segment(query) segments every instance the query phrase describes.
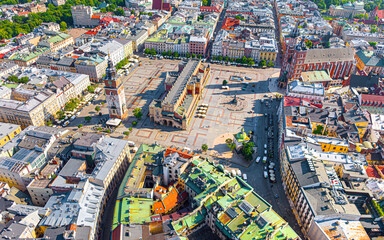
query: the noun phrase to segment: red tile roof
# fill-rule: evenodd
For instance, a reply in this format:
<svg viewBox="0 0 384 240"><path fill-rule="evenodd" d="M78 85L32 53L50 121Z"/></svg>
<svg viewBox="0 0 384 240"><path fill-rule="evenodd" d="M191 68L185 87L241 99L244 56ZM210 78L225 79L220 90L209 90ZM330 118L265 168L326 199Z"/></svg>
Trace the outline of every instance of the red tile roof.
<svg viewBox="0 0 384 240"><path fill-rule="evenodd" d="M29 11L26 11L18 13L19 17L20 16L26 15L32 12Z"/></svg>
<svg viewBox="0 0 384 240"><path fill-rule="evenodd" d="M165 198L159 201L154 203L153 207L155 215L156 214L158 214L165 213L176 207L179 203L178 199L178 195L179 195L176 189L173 186L171 190Z"/></svg>
<svg viewBox="0 0 384 240"><path fill-rule="evenodd" d="M194 153L192 152L190 152L184 149L180 149L175 147L168 147L166 151L165 152L164 156L166 157L176 152L183 158L184 158L188 159L193 157L194 155Z"/></svg>
<svg viewBox="0 0 384 240"><path fill-rule="evenodd" d="M361 105L364 106L371 106L380 107L384 107L384 96L378 95L361 94Z"/></svg>
<svg viewBox="0 0 384 240"><path fill-rule="evenodd" d="M306 106L322 108L323 105L322 102L312 100L312 99L299 98L295 97L290 97L286 96L285 98L284 96L284 106Z"/></svg>
<svg viewBox="0 0 384 240"><path fill-rule="evenodd" d="M380 174L377 171L373 166L369 166L365 168L367 169L366 170L368 177L379 178L380 178Z"/></svg>
<svg viewBox="0 0 384 240"><path fill-rule="evenodd" d="M234 27L238 26L240 21L239 19L229 18L227 17L224 21L221 29L227 30L231 31L234 30Z"/></svg>

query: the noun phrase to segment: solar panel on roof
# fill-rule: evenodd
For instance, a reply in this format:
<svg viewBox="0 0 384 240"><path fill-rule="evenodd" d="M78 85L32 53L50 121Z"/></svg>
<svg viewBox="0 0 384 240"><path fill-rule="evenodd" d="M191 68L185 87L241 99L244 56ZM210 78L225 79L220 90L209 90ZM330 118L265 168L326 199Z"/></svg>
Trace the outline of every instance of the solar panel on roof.
<svg viewBox="0 0 384 240"><path fill-rule="evenodd" d="M238 215L238 214L235 209L234 210L231 206L226 212L227 215L233 219L234 218Z"/></svg>

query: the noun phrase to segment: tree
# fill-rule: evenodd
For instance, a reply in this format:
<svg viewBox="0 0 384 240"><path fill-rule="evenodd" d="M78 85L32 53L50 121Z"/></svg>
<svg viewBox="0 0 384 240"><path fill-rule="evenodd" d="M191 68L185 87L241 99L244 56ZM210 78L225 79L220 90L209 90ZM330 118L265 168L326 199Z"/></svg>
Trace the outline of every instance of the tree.
<svg viewBox="0 0 384 240"><path fill-rule="evenodd" d="M153 48L150 50L150 54L153 56L157 54L156 50Z"/></svg>
<svg viewBox="0 0 384 240"><path fill-rule="evenodd" d="M179 53L178 52L174 52L173 55L175 58L179 57Z"/></svg>
<svg viewBox="0 0 384 240"><path fill-rule="evenodd" d="M103 105L106 103L104 102L99 103L102 105Z"/></svg>
<svg viewBox="0 0 384 240"><path fill-rule="evenodd" d="M224 79L222 83L223 86L226 86L228 82L228 81Z"/></svg>
<svg viewBox="0 0 384 240"><path fill-rule="evenodd" d="M133 113L136 119L140 120L142 118L143 114L141 111L141 108L135 108L133 111Z"/></svg>
<svg viewBox="0 0 384 240"><path fill-rule="evenodd" d="M60 23L60 30L63 31L67 29L67 23L63 21L61 22Z"/></svg>
<svg viewBox="0 0 384 240"><path fill-rule="evenodd" d="M129 136L130 132L129 131L125 131L122 133L126 136Z"/></svg>
<svg viewBox="0 0 384 240"><path fill-rule="evenodd" d="M217 58L216 56L215 56L213 56L211 57L214 62Z"/></svg>
<svg viewBox="0 0 384 240"><path fill-rule="evenodd" d="M315 131L314 129L313 134L322 135L323 133L323 129L325 128L321 125L317 125Z"/></svg>
<svg viewBox="0 0 384 240"><path fill-rule="evenodd" d="M196 56L200 59L203 57L201 56L203 55L199 54Z"/></svg>
<svg viewBox="0 0 384 240"><path fill-rule="evenodd" d="M120 16L125 16L125 13L123 9L121 8L117 8L114 12L115 15Z"/></svg>
<svg viewBox="0 0 384 240"><path fill-rule="evenodd" d="M134 126L138 125L137 124L137 121L133 121L132 124Z"/></svg>
<svg viewBox="0 0 384 240"><path fill-rule="evenodd" d="M150 55L150 49L146 48L144 51L144 53L148 55L149 53Z"/></svg>
<svg viewBox="0 0 384 240"><path fill-rule="evenodd" d="M230 59L229 56L225 56L224 59L224 61L229 62Z"/></svg>
<svg viewBox="0 0 384 240"><path fill-rule="evenodd" d="M379 31L375 28L371 28L370 33L375 33Z"/></svg>
<svg viewBox="0 0 384 240"><path fill-rule="evenodd" d="M132 9L131 14L135 14L135 10L133 10Z"/></svg>
<svg viewBox="0 0 384 240"><path fill-rule="evenodd" d="M194 53L192 53L192 58L196 58L196 54Z"/></svg>
<svg viewBox="0 0 384 240"><path fill-rule="evenodd" d="M150 17L154 14L151 12L147 14L149 15L148 16Z"/></svg>
<svg viewBox="0 0 384 240"><path fill-rule="evenodd" d="M376 22L380 20L379 19L378 16L375 16L375 20Z"/></svg>
<svg viewBox="0 0 384 240"><path fill-rule="evenodd" d="M259 66L262 67L266 66L266 60L262 59L259 63Z"/></svg>
<svg viewBox="0 0 384 240"><path fill-rule="evenodd" d="M28 83L29 82L29 78L27 77L23 77L19 79L19 83Z"/></svg>
<svg viewBox="0 0 384 240"><path fill-rule="evenodd" d="M247 64L248 62L248 60L246 56L243 56L241 59L241 63L243 64Z"/></svg>
<svg viewBox="0 0 384 240"><path fill-rule="evenodd" d="M111 130L109 129L106 130L107 133L111 133Z"/></svg>
<svg viewBox="0 0 384 240"><path fill-rule="evenodd" d="M87 91L91 93L94 93L95 89L95 85L90 85L87 87Z"/></svg>
<svg viewBox="0 0 384 240"><path fill-rule="evenodd" d="M82 126L83 128L83 124L79 124L78 126L79 130Z"/></svg>
<svg viewBox="0 0 384 240"><path fill-rule="evenodd" d="M234 141L230 138L228 138L224 141L228 144L232 144L233 142Z"/></svg>
<svg viewBox="0 0 384 240"><path fill-rule="evenodd" d="M308 49L309 47L309 49L313 47L313 42L311 40L307 40L306 39L305 44L307 47Z"/></svg>
<svg viewBox="0 0 384 240"><path fill-rule="evenodd" d="M206 144L202 144L202 147L201 147L204 152L206 152L208 149L208 145Z"/></svg>
<svg viewBox="0 0 384 240"><path fill-rule="evenodd" d="M377 43L378 42L369 41L371 42L367 42L371 45L369 46L376 47Z"/></svg>
<svg viewBox="0 0 384 240"><path fill-rule="evenodd" d="M162 56L167 56L168 54L168 52L167 51L163 51L162 54Z"/></svg>
<svg viewBox="0 0 384 240"><path fill-rule="evenodd" d="M268 67L273 67L274 65L275 64L271 61L268 62Z"/></svg>
<svg viewBox="0 0 384 240"><path fill-rule="evenodd" d="M100 111L100 107L98 106L96 106L95 109L95 111L99 112Z"/></svg>
<svg viewBox="0 0 384 240"><path fill-rule="evenodd" d="M91 119L91 116L86 116L85 119L87 122L91 121L92 117Z"/></svg>
<svg viewBox="0 0 384 240"><path fill-rule="evenodd" d="M253 60L249 60L248 63L249 66L251 66L255 65L255 62Z"/></svg>
<svg viewBox="0 0 384 240"><path fill-rule="evenodd" d="M223 61L223 56L219 55L217 59L220 61Z"/></svg>
<svg viewBox="0 0 384 240"><path fill-rule="evenodd" d="M14 75L11 75L7 77L7 79L8 81L17 83L19 81L18 77Z"/></svg>
<svg viewBox="0 0 384 240"><path fill-rule="evenodd" d="M188 52L186 55L187 58L190 58L191 56L192 55Z"/></svg>
<svg viewBox="0 0 384 240"><path fill-rule="evenodd" d="M243 142L242 153L246 160L250 161L252 160L252 156L254 151L254 148L255 146L253 142L245 142L244 144Z"/></svg>

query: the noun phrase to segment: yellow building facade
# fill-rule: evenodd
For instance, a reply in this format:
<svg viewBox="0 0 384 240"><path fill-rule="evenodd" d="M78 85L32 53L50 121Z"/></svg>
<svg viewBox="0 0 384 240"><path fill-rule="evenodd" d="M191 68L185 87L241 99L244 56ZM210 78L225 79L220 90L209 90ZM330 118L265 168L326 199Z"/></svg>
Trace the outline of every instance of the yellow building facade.
<svg viewBox="0 0 384 240"><path fill-rule="evenodd" d="M21 132L21 126L19 125L8 123L0 123L0 148L16 136Z"/></svg>

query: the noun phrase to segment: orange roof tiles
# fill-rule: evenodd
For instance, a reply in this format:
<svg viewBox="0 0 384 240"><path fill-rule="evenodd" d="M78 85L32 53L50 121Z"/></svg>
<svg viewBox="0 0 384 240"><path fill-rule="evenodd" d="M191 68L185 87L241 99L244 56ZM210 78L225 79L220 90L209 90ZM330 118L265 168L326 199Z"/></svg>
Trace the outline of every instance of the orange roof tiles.
<svg viewBox="0 0 384 240"><path fill-rule="evenodd" d="M159 214L168 212L169 211L177 206L179 202L178 201L178 195L179 195L176 189L177 188L172 187L171 191L169 192L165 198L159 201L154 203L153 207L154 211L155 214Z"/></svg>
<svg viewBox="0 0 384 240"><path fill-rule="evenodd" d="M376 178L380 178L380 175L377 171L373 166L368 166L367 168L366 166L366 171L368 176L371 177Z"/></svg>
<svg viewBox="0 0 384 240"><path fill-rule="evenodd" d="M224 21L221 29L233 31L231 30L234 30L234 27L238 26L240 21L239 19L229 18L227 17Z"/></svg>
<svg viewBox="0 0 384 240"><path fill-rule="evenodd" d="M92 15L91 18L94 19L100 19L100 15Z"/></svg>
<svg viewBox="0 0 384 240"><path fill-rule="evenodd" d="M165 152L164 156L166 157L176 152L183 158L184 158L188 159L193 157L194 155L194 153L192 152L190 152L184 149L180 149L175 147L168 147L166 151Z"/></svg>

